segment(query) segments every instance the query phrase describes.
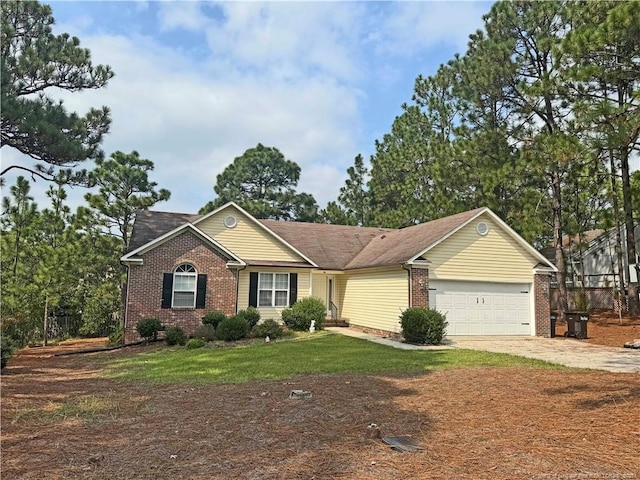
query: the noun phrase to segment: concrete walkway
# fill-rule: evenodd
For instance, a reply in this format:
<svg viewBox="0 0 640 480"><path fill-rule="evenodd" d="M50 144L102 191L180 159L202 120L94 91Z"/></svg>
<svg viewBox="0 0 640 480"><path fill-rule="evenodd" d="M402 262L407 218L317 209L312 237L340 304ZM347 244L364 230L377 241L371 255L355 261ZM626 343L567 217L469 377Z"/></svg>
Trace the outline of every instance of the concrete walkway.
<svg viewBox="0 0 640 480"><path fill-rule="evenodd" d="M640 350L636 350L593 345L573 339L558 338L554 339L535 337L498 337L482 336L466 337L458 336L445 338L443 345L435 346L422 346L406 344L395 340L361 332L354 329L337 327L331 327L327 330L354 337L365 339L376 343L407 350L439 350L457 348L489 351L497 353L505 353L530 358L539 359L571 367L592 369L626 373L640 373Z"/></svg>

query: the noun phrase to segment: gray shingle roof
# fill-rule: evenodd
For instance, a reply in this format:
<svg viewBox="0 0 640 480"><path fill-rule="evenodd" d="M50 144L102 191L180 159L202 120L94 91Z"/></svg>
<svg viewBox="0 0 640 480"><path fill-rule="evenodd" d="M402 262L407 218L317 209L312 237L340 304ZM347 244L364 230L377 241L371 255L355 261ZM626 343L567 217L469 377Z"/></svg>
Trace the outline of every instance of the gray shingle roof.
<svg viewBox="0 0 640 480"><path fill-rule="evenodd" d="M483 209L477 209L398 230L372 227L362 227L267 220L257 220L263 225L315 263L319 268L329 270L340 270L387 266L405 263L469 220ZM181 213L146 211L137 212L129 252L188 222L192 222L201 216ZM249 264L269 264L268 261L248 260Z"/></svg>

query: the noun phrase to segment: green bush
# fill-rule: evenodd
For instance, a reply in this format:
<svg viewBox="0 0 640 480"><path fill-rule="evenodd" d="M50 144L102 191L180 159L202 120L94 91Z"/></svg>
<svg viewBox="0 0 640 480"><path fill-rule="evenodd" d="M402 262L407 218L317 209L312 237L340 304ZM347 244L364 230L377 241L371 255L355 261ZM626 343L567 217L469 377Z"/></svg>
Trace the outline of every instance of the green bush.
<svg viewBox="0 0 640 480"><path fill-rule="evenodd" d="M271 339L281 338L284 334L283 328L273 319L268 319L263 322L255 326L252 331L252 336L259 338L266 338L267 336Z"/></svg>
<svg viewBox="0 0 640 480"><path fill-rule="evenodd" d="M252 330L258 323L260 319L260 314L258 309L254 307L248 307L247 309L238 311L236 316L242 318L247 322L249 330Z"/></svg>
<svg viewBox="0 0 640 480"><path fill-rule="evenodd" d="M171 346L180 345L185 345L186 341L186 336L182 328L174 326L167 329L166 334L165 340L167 345Z"/></svg>
<svg viewBox="0 0 640 480"><path fill-rule="evenodd" d="M400 319L402 334L406 341L410 343L423 344L439 344L445 335L448 324L444 315L437 311L427 308L409 308L402 312Z"/></svg>
<svg viewBox="0 0 640 480"><path fill-rule="evenodd" d="M206 324L199 327L196 330L193 336L195 338L204 340L205 342L209 342L216 339L215 329L211 324Z"/></svg>
<svg viewBox="0 0 640 480"><path fill-rule="evenodd" d="M323 301L317 297L307 297L296 302L293 306L282 311L282 317L283 321L290 329L300 331L308 331L313 321L315 321L315 329L319 330L323 329L324 320L326 315L326 307Z"/></svg>
<svg viewBox="0 0 640 480"><path fill-rule="evenodd" d="M125 332L124 327L120 325L109 335L108 340L108 346L119 346L124 344L124 338Z"/></svg>
<svg viewBox="0 0 640 480"><path fill-rule="evenodd" d="M156 340L158 332L163 330L163 327L159 319L155 318L146 318L139 321L136 325L136 329L140 336L148 342L152 340Z"/></svg>
<svg viewBox="0 0 640 480"><path fill-rule="evenodd" d="M205 347L206 343L203 339L199 338L192 338L187 341L186 346L187 349L195 349Z"/></svg>
<svg viewBox="0 0 640 480"><path fill-rule="evenodd" d="M228 319L224 313L217 311L213 311L206 314L202 319L202 323L206 325L211 325L215 330L221 321Z"/></svg>
<svg viewBox="0 0 640 480"><path fill-rule="evenodd" d="M249 329L247 323L243 318L234 316L226 319L219 323L218 327L216 329L216 338L220 340L229 341L234 341L246 337Z"/></svg>
<svg viewBox="0 0 640 480"><path fill-rule="evenodd" d="M14 350L14 345L11 339L7 336L3 334L0 338L0 359L1 357L0 369L4 369L8 361L12 357Z"/></svg>

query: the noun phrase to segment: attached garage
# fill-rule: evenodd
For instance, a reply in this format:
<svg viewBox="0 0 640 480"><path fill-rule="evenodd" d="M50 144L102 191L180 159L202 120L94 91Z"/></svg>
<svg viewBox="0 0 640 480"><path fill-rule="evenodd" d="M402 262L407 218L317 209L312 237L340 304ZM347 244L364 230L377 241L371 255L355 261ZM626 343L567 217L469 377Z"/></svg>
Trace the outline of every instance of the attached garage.
<svg viewBox="0 0 640 480"><path fill-rule="evenodd" d="M431 281L429 288L429 305L446 315L448 323L447 336L464 335L535 335L532 304L532 285L525 283L500 283L486 282L444 281Z"/></svg>

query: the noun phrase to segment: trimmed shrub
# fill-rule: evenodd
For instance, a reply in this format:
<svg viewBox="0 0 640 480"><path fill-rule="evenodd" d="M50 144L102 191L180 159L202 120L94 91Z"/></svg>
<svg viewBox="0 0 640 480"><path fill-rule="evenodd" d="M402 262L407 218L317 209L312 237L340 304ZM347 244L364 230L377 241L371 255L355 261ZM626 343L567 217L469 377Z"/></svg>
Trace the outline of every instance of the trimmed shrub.
<svg viewBox="0 0 640 480"><path fill-rule="evenodd" d="M246 337L249 329L246 321L242 318L234 316L226 319L219 323L218 327L216 329L216 338L220 340L229 341L234 341Z"/></svg>
<svg viewBox="0 0 640 480"><path fill-rule="evenodd" d="M205 324L197 328L193 336L194 338L201 339L206 342L210 342L216 339L215 328L209 324Z"/></svg>
<svg viewBox="0 0 640 480"><path fill-rule="evenodd" d="M296 302L293 306L282 311L282 317L283 321L290 329L300 331L309 331L312 321L315 321L315 329L319 330L323 329L324 320L326 315L326 307L323 301L317 297L307 297Z"/></svg>
<svg viewBox="0 0 640 480"><path fill-rule="evenodd" d="M437 311L427 308L408 308L402 312L400 319L402 334L406 341L410 343L423 344L440 344L446 332L446 328L448 324L444 315Z"/></svg>
<svg viewBox="0 0 640 480"><path fill-rule="evenodd" d="M164 329L159 319L155 318L146 318L139 321L136 325L136 329L140 336L148 342L152 340L156 340L158 332Z"/></svg>
<svg viewBox="0 0 640 480"><path fill-rule="evenodd" d="M236 316L243 319L247 322L249 330L251 330L257 325L260 320L260 314L258 309L254 307L248 307L247 309L238 311Z"/></svg>
<svg viewBox="0 0 640 480"><path fill-rule="evenodd" d="M206 325L211 325L215 330L221 321L228 319L224 313L217 311L213 311L206 314L202 319L202 323Z"/></svg>
<svg viewBox="0 0 640 480"><path fill-rule="evenodd" d="M3 334L0 338L0 356L1 360L0 365L0 369L4 369L8 361L12 357L14 350L14 345L10 338Z"/></svg>
<svg viewBox="0 0 640 480"><path fill-rule="evenodd" d="M108 346L119 346L124 344L124 338L125 332L124 327L120 325L109 335L108 340Z"/></svg>
<svg viewBox="0 0 640 480"><path fill-rule="evenodd" d="M187 341L186 346L187 349L195 349L204 347L206 344L206 342L200 338L192 338Z"/></svg>
<svg viewBox="0 0 640 480"><path fill-rule="evenodd" d="M268 319L263 322L255 326L252 331L252 335L257 338L266 338L267 336L271 339L275 339L283 337L284 333L283 329L274 319Z"/></svg>
<svg viewBox="0 0 640 480"><path fill-rule="evenodd" d="M166 329L166 335L165 340L168 346L185 345L186 341L186 336L182 328L175 326Z"/></svg>

